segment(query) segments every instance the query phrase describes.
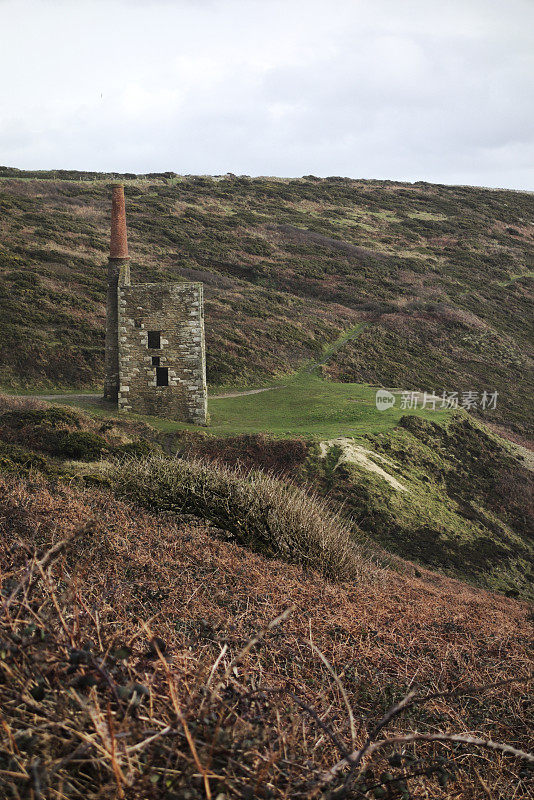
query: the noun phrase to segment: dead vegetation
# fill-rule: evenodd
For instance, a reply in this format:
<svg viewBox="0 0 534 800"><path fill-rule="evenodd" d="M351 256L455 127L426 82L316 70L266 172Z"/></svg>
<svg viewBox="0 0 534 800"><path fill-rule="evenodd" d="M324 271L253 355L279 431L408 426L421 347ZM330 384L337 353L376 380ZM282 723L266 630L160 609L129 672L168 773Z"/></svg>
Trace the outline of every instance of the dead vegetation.
<svg viewBox="0 0 534 800"><path fill-rule="evenodd" d="M0 394L0 414L14 411L16 412L20 411L43 410L49 407L47 403L37 398L22 395L18 396L12 395Z"/></svg>
<svg viewBox="0 0 534 800"><path fill-rule="evenodd" d="M152 510L191 515L206 521L226 532L240 544L269 557L276 557L317 570L330 579L370 580L375 570L372 563L362 555L352 540L353 530L349 523L329 508L325 501L263 472L229 468L196 460L170 459L159 453L142 460L127 459L111 468L109 475L114 492L119 496Z"/></svg>
<svg viewBox="0 0 534 800"><path fill-rule="evenodd" d="M444 800L528 800L532 790L527 730L532 701L526 693L530 669L528 607L425 572L418 580L390 573L370 588L360 583L333 584L296 566L270 560L213 537L203 525L181 524L164 515L150 516L99 492L47 485L43 480L0 479L0 555L3 566L0 662L0 794L15 798L184 798L397 798Z"/></svg>

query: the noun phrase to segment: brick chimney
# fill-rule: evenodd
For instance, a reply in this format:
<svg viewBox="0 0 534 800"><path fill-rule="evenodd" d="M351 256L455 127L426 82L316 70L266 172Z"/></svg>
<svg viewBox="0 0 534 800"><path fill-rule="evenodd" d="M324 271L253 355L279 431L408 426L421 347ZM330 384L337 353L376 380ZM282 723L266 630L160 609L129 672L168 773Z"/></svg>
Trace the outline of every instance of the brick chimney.
<svg viewBox="0 0 534 800"><path fill-rule="evenodd" d="M110 259L128 259L128 251L126 225L124 185L114 185L112 189L111 233L110 250Z"/></svg>
<svg viewBox="0 0 534 800"><path fill-rule="evenodd" d="M119 388L118 312L118 285L130 285L130 277L126 227L124 188L122 184L113 185L112 193L110 253L108 261L108 280L106 314L105 363L104 398L117 403Z"/></svg>

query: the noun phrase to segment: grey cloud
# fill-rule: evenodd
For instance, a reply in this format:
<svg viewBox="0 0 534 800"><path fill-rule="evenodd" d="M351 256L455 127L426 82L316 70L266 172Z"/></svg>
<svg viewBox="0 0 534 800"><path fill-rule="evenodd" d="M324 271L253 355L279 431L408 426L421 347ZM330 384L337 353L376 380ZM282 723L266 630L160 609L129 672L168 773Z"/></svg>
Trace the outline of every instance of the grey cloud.
<svg viewBox="0 0 534 800"><path fill-rule="evenodd" d="M366 0L206 0L200 3L139 0L110 0L105 4L78 0L69 4L47 0L2 3L2 15L11 19L13 35L6 40L0 58L4 76L15 62L18 67L0 89L0 161L20 167L37 168L60 167L144 172L170 169L181 172L301 175L309 173L484 184L534 189L534 113L531 102L534 67L534 4L520 0L451 0L446 5L415 0L370 2ZM31 20L26 32L17 33L24 7Z"/></svg>

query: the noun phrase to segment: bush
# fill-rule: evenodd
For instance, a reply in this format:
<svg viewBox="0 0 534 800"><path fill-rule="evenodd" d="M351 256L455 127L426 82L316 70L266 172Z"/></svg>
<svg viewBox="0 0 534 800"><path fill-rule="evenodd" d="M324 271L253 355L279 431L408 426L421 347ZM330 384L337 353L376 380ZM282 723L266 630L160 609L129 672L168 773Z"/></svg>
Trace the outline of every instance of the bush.
<svg viewBox="0 0 534 800"><path fill-rule="evenodd" d="M0 441L0 472L12 473L20 476L29 474L33 470L47 474L53 473L53 469L47 460L33 452L17 445L12 444Z"/></svg>
<svg viewBox="0 0 534 800"><path fill-rule="evenodd" d="M128 460L114 466L110 476L115 494L152 510L194 515L230 533L239 543L265 555L319 570L324 576L333 579L348 579L358 577L371 568L351 540L351 530L348 524L330 510L324 502L261 472L234 470L197 461L187 461L157 455L142 461Z"/></svg>
<svg viewBox="0 0 534 800"><path fill-rule="evenodd" d="M108 448L107 444L104 438L92 432L80 431L69 433L59 441L57 454L61 457L91 461L100 458L102 452Z"/></svg>
<svg viewBox="0 0 534 800"><path fill-rule="evenodd" d="M120 445L113 449L113 455L120 458L128 457L131 458L145 458L151 454L154 449L154 445L145 440L140 440Z"/></svg>
<svg viewBox="0 0 534 800"><path fill-rule="evenodd" d="M15 410L7 412L1 415L0 420L1 424L16 429L21 429L28 425L48 425L54 428L71 425L76 427L80 427L80 416L79 412L57 406L33 409L29 410L27 405L23 405L21 410Z"/></svg>
<svg viewBox="0 0 534 800"><path fill-rule="evenodd" d="M297 469L305 463L309 453L309 444L301 439L275 439L265 434L244 434L231 437L227 436L218 438L213 436L203 437L193 443L190 454L198 458L221 463L231 467L238 466L247 469L257 469L276 474L294 474Z"/></svg>

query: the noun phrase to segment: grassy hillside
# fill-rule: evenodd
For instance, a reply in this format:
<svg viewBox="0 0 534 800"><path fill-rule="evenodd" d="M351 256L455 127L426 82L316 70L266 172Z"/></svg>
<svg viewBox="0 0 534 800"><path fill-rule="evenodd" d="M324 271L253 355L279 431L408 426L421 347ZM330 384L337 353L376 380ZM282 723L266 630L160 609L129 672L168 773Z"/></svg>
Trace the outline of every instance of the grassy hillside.
<svg viewBox="0 0 534 800"><path fill-rule="evenodd" d="M22 398L0 398L6 410L0 414L0 470L22 475L36 470L52 478L87 481L114 487L116 492L158 512L180 509L214 523L242 543L265 552L264 534L248 526L256 504L251 490L259 494L259 526L277 496L289 507L313 504L291 496L291 485L301 485L309 495L321 495L348 525L350 539L384 563L392 563L388 553L483 587L532 599L534 548L532 525L533 473L511 447L462 412L431 415L394 413L370 416L361 399L329 396L334 416L330 418L314 395L306 408L302 406L303 388L298 384L277 395L276 391L218 401L229 405L229 418L214 427L223 437L164 420L156 427L137 419L113 416L104 406L91 415ZM239 490L225 474L212 476L201 468L190 471L181 460L160 461L161 454L267 472L276 477L273 485L253 477ZM307 561L316 563L316 546L301 521L291 529L289 551L296 555L303 545ZM155 453L156 460L145 468L134 464L112 468L110 463L134 456L137 460ZM360 389L348 384L334 384L317 380L316 396L322 386ZM286 435L277 437L260 433L268 424ZM221 501L231 483L236 500L229 504ZM339 567L345 556L339 547L330 561ZM254 422L252 400L259 397L259 418ZM281 429L291 424L290 411L294 413L295 431ZM372 423L376 416L385 421L379 428ZM273 552L286 552L285 545L276 545ZM309 519L311 531L318 516ZM316 383L308 376L312 390Z"/></svg>
<svg viewBox="0 0 534 800"><path fill-rule="evenodd" d="M202 178L170 174L125 178L132 268L135 280L195 279L205 283L209 381L218 386L257 384L288 375L309 361L325 361L321 371L333 380L442 392L499 392L497 407L484 417L524 436L532 433L528 404L533 392L531 334L534 237L534 196L523 193L470 188L341 179ZM111 176L76 173L27 173L0 169L0 318L3 330L0 354L3 387L94 387L101 383L105 286Z"/></svg>
<svg viewBox="0 0 534 800"><path fill-rule="evenodd" d="M205 284L209 379L213 388L264 387L261 393L210 399L211 426L203 429L171 420L125 415L96 397L64 396L56 407L34 397L0 396L0 796L148 800L380 800L531 799L533 754L529 754L532 610L521 600L532 598L532 470L528 451L505 441L463 409L421 409L400 401L386 412L376 410L374 385L440 392L498 392L498 405L481 416L520 440L531 434L531 306L534 200L529 194L432 185L308 178L298 180L182 177L170 174L125 177L134 280L200 280ZM101 384L110 184L118 176L75 173L24 173L0 167L0 387L34 395L38 388L84 389Z"/></svg>
<svg viewBox="0 0 534 800"><path fill-rule="evenodd" d="M363 429L321 442L307 437L277 441L266 435L250 434L220 438L209 436L170 434L163 440L166 446L182 454L211 459L230 465L240 464L282 475L325 496L351 520L357 538L363 533L388 552L477 585L499 590L514 596L533 597L534 576L533 483L532 468L502 440L471 420L465 412L429 419L414 415L401 416L396 424L373 431Z"/></svg>
<svg viewBox="0 0 534 800"><path fill-rule="evenodd" d="M416 579L374 569L357 581L329 583L318 573L249 552L198 521L148 514L97 489L81 489L74 483L48 483L34 474L29 480L0 476L0 556L2 560L0 626L0 792L3 797L180 800L324 799L479 800L482 796L521 800L532 797L532 772L524 752L529 746L529 609L522 603L476 590L424 571ZM362 747L368 738L382 746L367 753L347 788L342 759ZM384 714L409 693L405 707L379 724ZM328 781L324 773L342 763Z"/></svg>

